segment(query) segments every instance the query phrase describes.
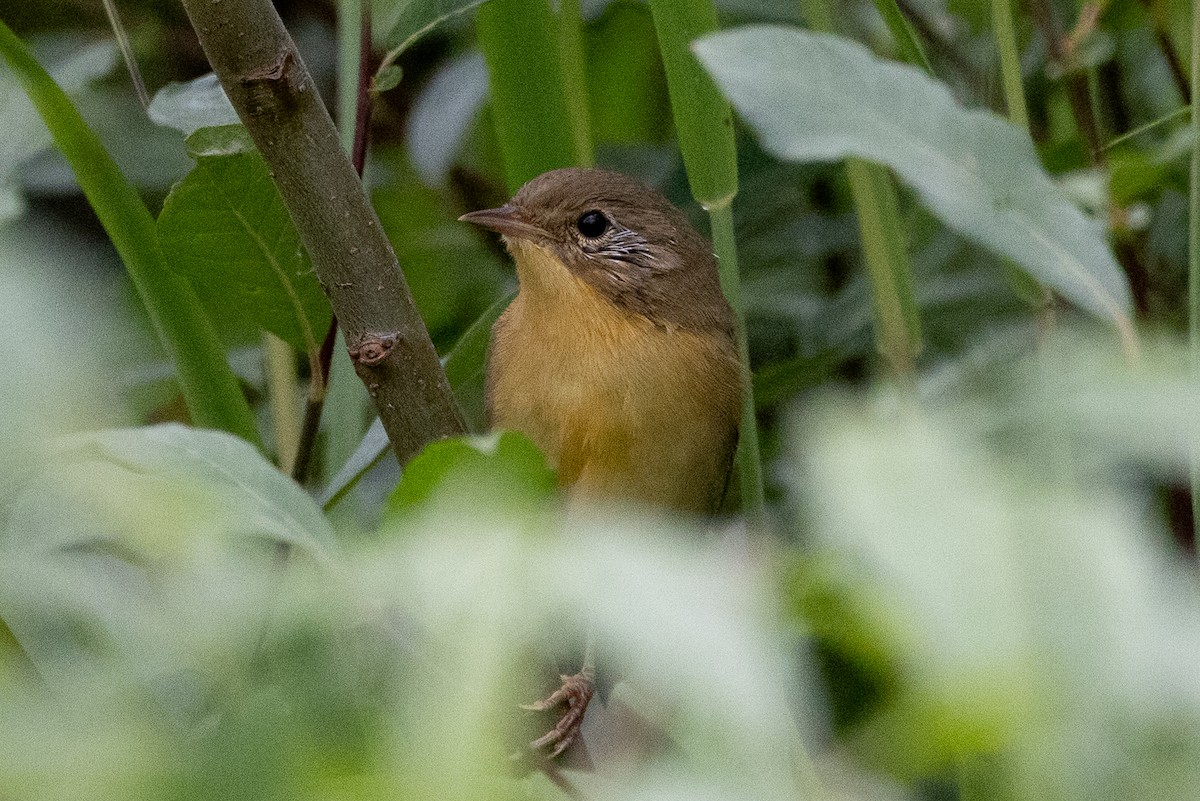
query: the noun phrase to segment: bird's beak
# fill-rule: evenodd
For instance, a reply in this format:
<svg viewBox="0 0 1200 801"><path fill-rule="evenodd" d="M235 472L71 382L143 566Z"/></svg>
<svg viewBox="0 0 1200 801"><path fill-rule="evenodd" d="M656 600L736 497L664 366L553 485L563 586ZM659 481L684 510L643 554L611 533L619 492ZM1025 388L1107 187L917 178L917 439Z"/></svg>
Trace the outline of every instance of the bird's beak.
<svg viewBox="0 0 1200 801"><path fill-rule="evenodd" d="M542 229L523 220L517 207L507 204L497 208L470 212L460 216L459 220L479 225L509 237L520 239L542 239L546 237L546 232Z"/></svg>

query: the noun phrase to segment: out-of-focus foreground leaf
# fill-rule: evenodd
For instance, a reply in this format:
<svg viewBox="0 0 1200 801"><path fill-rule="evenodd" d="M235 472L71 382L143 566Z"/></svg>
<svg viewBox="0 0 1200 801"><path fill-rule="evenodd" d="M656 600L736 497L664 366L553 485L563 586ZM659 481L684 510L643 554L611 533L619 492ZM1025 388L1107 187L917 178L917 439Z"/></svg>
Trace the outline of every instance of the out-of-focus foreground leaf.
<svg viewBox="0 0 1200 801"><path fill-rule="evenodd" d="M824 582L840 587L845 610L838 639L854 660L891 662L895 684L876 711L847 733L860 753L905 779L993 760L993 786L1021 799L1186 799L1200 778L1200 593L1131 474L1185 476L1188 436L1198 433L1192 410L1200 396L1178 348L1149 353L1137 368L1075 336L1062 338L1026 362L989 368L991 375L937 394L920 410L888 397L875 402L829 400L794 436L787 474L793 496L808 513L805 526L825 553ZM821 625L835 631L829 605L812 606L812 598L803 605L826 616ZM855 655L856 639L869 650Z"/></svg>
<svg viewBox="0 0 1200 801"><path fill-rule="evenodd" d="M766 148L780 158L793 161L821 161L856 156L891 167L949 227L1016 262L1039 280L1088 311L1112 321L1127 338L1132 337L1129 285L1105 240L1102 225L1084 217L1042 169L1028 136L989 111L967 110L958 105L947 88L910 67L882 61L860 45L840 38L774 26L750 26L708 37L694 45L697 54L734 105L759 133Z"/></svg>
<svg viewBox="0 0 1200 801"><path fill-rule="evenodd" d="M47 673L72 669L64 655L86 660L85 652L101 643L147 662L165 666L188 657L174 648L187 639L171 633L172 618L181 626L220 626L199 620L229 587L205 587L205 570L237 553L251 572L269 569L279 544L287 544L319 563L328 563L334 549L332 533L320 510L299 487L270 464L249 443L223 432L199 430L173 424L146 428L108 430L64 439L42 470L31 478L9 508L0 538L0 549L15 568L0 603L0 614L37 665ZM41 617L52 597L72 610L78 632L67 623L47 629ZM40 576L45 585L30 587L28 571ZM264 601L269 598L269 585L253 589Z"/></svg>

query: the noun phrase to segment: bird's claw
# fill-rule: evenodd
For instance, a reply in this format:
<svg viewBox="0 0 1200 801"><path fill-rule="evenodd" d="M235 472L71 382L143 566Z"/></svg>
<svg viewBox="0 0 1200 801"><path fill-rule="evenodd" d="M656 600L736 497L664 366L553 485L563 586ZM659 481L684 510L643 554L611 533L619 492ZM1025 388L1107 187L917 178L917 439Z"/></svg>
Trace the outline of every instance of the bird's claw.
<svg viewBox="0 0 1200 801"><path fill-rule="evenodd" d="M566 709L553 728L544 735L530 742L529 747L534 753L548 748L547 758L553 759L566 751L579 737L584 716L595 689L593 672L586 669L577 674L560 676L562 686L545 699L528 705L521 705L522 709L540 712L564 705Z"/></svg>

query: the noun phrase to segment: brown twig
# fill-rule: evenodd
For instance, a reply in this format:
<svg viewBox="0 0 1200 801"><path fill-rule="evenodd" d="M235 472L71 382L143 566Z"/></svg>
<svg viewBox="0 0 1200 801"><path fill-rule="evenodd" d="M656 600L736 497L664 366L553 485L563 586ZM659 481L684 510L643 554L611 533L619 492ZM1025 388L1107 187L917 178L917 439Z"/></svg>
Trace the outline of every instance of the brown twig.
<svg viewBox="0 0 1200 801"><path fill-rule="evenodd" d="M292 473L293 479L302 485L307 482L327 392L333 352L338 330L338 317L334 314L311 373L309 390L296 460ZM356 111L352 150L352 165L359 177L363 176L370 134L372 95L370 90L372 54L371 45L371 18L368 0L361 0L360 19L360 53L356 86Z"/></svg>
<svg viewBox="0 0 1200 801"><path fill-rule="evenodd" d="M293 42L270 0L183 0L201 44L232 103L266 161L344 332L356 372L367 388L400 461L405 462L431 440L460 433L466 428L430 339L380 223L365 194L360 179L341 150L336 129ZM365 357L374 342L392 342L379 359Z"/></svg>

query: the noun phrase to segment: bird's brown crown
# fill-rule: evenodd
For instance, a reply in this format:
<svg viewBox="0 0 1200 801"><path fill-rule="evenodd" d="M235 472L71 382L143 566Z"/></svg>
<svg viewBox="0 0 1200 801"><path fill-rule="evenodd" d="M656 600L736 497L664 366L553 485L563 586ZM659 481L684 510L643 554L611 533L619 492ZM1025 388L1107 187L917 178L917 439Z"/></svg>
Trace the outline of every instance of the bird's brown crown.
<svg viewBox="0 0 1200 801"><path fill-rule="evenodd" d="M462 218L498 230L509 241L523 241L550 251L571 273L597 290L601 296L624 310L644 316L657 324L701 331L711 330L730 331L733 317L720 288L716 261L709 242L692 227L683 213L658 192L623 174L599 169L570 168L550 171L526 183L505 207L467 214Z"/></svg>

